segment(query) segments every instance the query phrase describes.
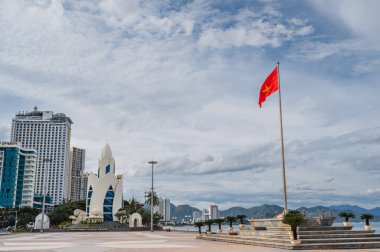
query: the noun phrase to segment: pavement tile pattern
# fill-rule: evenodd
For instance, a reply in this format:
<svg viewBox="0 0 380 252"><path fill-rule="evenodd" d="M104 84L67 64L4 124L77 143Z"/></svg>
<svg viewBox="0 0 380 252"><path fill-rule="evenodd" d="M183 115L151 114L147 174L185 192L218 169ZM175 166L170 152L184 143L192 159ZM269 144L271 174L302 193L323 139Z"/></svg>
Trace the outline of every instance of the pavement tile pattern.
<svg viewBox="0 0 380 252"><path fill-rule="evenodd" d="M204 252L208 251L217 252L231 252L235 251L240 252L266 252L289 251L280 249L259 247L253 246L201 240L195 239L196 233L176 232L77 232L64 232L60 233L25 233L0 236L0 251L37 251L41 252L60 251L77 252L81 251L100 252L109 251L113 252L120 251L136 252L165 251L172 252L176 251L191 252ZM380 252L380 249L372 249L370 250L354 250L358 252ZM341 249L336 251L342 252Z"/></svg>

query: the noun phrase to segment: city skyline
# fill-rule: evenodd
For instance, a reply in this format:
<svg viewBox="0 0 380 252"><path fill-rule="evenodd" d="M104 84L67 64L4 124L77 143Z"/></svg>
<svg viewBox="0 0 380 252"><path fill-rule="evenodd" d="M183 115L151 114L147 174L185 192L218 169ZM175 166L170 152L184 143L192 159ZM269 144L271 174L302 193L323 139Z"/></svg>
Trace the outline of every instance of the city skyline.
<svg viewBox="0 0 380 252"><path fill-rule="evenodd" d="M86 149L86 172L97 172L98 153L107 141L112 145L117 170L124 173L124 199L134 197L142 201L150 185L150 167L147 160L158 160L155 170L155 187L159 197L168 198L175 204L187 204L200 208L214 203L222 209L238 205L245 207L264 204L282 204L281 159L277 93L269 97L260 110L257 103L260 86L279 59L282 90L289 207L321 205L354 204L370 208L378 206L376 200L380 195L379 178L380 123L378 114L379 96L380 36L375 32L380 23L376 10L380 7L378 2L336 1L244 1L235 2L181 1L103 1L83 1L12 1L0 3L0 89L0 141L10 141L12 117L20 111L32 111L35 105L42 111L60 111L73 119L71 145Z"/></svg>

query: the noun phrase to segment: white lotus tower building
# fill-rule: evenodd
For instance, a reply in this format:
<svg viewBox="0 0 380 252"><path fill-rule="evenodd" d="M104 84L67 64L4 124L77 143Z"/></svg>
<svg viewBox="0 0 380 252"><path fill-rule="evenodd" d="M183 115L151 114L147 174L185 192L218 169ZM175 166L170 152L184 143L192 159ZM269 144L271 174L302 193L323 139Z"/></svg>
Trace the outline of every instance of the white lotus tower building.
<svg viewBox="0 0 380 252"><path fill-rule="evenodd" d="M110 146L107 143L103 149L101 155L101 157L98 162L98 173L97 175L91 172L88 176L86 210L86 214L87 218L103 218L103 221L117 221L115 215L122 206L123 182L122 175L115 175L115 163Z"/></svg>

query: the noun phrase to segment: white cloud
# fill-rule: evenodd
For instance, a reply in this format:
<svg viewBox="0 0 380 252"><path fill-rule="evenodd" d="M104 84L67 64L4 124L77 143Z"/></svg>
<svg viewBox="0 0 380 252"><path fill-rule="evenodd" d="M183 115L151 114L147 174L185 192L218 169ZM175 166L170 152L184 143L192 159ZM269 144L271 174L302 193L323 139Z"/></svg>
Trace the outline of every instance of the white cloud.
<svg viewBox="0 0 380 252"><path fill-rule="evenodd" d="M295 18L297 22L296 26L287 26L277 19L265 18L252 11L244 10L237 14L235 18L237 23L231 27L226 28L222 27L213 27L208 29L204 29L199 40L199 45L202 47L225 48L246 46L261 47L266 46L277 47L281 46L284 42L292 40L299 36L305 36L311 34L313 31L313 27L309 25L303 25L304 21ZM270 12L271 16L274 13Z"/></svg>
<svg viewBox="0 0 380 252"><path fill-rule="evenodd" d="M352 0L341 1L316 0L311 2L317 9L328 16L333 19L339 19L345 23L347 27L348 27L359 37L365 36L371 40L376 39L376 40L380 39L379 35L376 31L380 25L380 20L378 17L378 10L380 7L380 2L376 0L368 0L364 2Z"/></svg>

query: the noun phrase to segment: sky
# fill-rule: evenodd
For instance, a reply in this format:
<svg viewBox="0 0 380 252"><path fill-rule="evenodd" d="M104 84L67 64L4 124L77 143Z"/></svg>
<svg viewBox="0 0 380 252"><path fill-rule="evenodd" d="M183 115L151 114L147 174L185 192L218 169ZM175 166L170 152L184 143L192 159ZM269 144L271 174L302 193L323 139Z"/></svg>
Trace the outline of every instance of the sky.
<svg viewBox="0 0 380 252"><path fill-rule="evenodd" d="M263 0L259 1L205 0L164 0L160 1L120 0L5 0L0 3L0 140L9 140L12 119L18 111L31 111L35 105L41 110L64 113L73 120L71 145L86 150L86 172L96 172L101 150L108 140L114 155L117 173L124 173L124 199L136 198L142 201L151 184L151 168L147 161L158 160L154 173L155 189L160 197L169 198L173 204L188 204L202 209L216 203L222 210L234 206L250 207L263 204L283 205L278 93L271 95L260 109L257 103L261 84L279 61L282 98L288 201L289 207L347 204L354 204L369 208L379 206L380 190L380 84L380 32L379 1L331 0Z"/></svg>

